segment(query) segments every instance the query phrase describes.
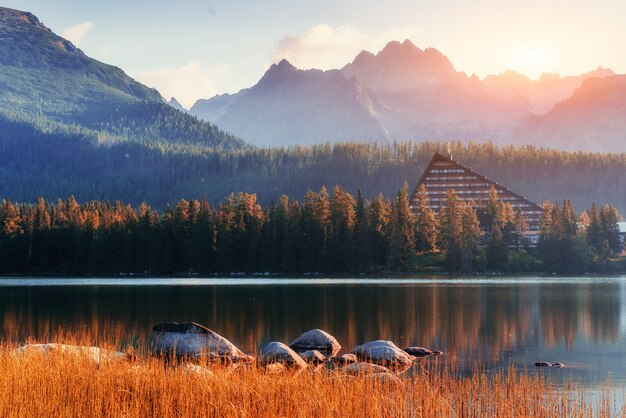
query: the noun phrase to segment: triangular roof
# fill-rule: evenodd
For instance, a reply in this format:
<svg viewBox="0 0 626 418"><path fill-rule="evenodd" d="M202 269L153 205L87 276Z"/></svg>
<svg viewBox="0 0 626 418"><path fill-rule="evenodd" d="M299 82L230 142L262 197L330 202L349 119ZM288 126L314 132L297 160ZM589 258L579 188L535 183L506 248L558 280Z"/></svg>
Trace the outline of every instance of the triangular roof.
<svg viewBox="0 0 626 418"><path fill-rule="evenodd" d="M506 187L501 185L494 181L482 175L454 160L438 152L436 152L429 163L417 184L413 192L412 196L415 196L420 185L423 184L426 178L431 171L435 163L441 161L453 164L459 168L463 169L466 173L470 174L487 183L491 188L492 184L496 189L507 193L531 205L535 206L536 210L542 210L541 206L512 191Z"/></svg>

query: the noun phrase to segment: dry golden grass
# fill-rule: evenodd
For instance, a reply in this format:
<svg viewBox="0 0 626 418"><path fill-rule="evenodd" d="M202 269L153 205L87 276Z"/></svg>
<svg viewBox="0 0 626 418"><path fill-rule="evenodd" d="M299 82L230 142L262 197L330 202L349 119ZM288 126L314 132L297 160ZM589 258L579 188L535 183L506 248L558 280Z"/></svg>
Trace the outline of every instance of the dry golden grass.
<svg viewBox="0 0 626 418"><path fill-rule="evenodd" d="M476 372L470 377L458 377L455 372L437 362L416 366L415 372L401 376L402 384L386 383L364 376L350 377L338 372L308 370L298 373L288 371L277 374L270 374L255 366L228 367L203 364L210 372L193 371L194 366L166 366L163 360L140 355L124 360L103 361L99 364L85 357L70 354L30 352L15 354L16 344L5 343L0 348L0 417L332 417L555 417L612 416L623 414L612 403L612 389L607 385L601 397L592 404L585 400L584 389L558 389L537 375L517 374L513 369L493 375Z"/></svg>

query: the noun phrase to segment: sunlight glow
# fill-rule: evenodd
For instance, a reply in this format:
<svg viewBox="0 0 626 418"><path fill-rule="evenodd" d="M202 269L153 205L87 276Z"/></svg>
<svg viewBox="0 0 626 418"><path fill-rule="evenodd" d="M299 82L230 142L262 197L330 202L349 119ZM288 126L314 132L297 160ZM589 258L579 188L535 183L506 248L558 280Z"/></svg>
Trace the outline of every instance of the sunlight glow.
<svg viewBox="0 0 626 418"><path fill-rule="evenodd" d="M544 49L536 47L518 47L520 48L513 49L510 58L509 66L513 69L523 74L532 79L538 79L542 73L546 71L546 65L547 53Z"/></svg>

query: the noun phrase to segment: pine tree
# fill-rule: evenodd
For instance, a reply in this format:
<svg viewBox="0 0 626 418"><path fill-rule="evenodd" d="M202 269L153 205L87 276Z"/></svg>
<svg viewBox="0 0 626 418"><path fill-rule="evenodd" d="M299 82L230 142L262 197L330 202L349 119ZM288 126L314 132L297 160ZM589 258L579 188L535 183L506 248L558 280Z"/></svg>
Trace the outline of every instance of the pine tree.
<svg viewBox="0 0 626 418"><path fill-rule="evenodd" d="M388 238L388 226L390 219L391 210L390 203L380 194L369 204L368 213L369 238L373 254L374 267L381 268L385 263L387 258Z"/></svg>
<svg viewBox="0 0 626 418"><path fill-rule="evenodd" d="M602 231L609 250L608 256L618 254L622 251L623 245L620 239L618 222L620 221L621 217L615 208L610 205L606 205L601 208L599 215Z"/></svg>
<svg viewBox="0 0 626 418"><path fill-rule="evenodd" d="M406 270L410 267L411 259L415 252L415 243L414 230L415 232L414 217L409 206L408 189L408 185L405 181L403 185L399 191L396 199L393 203L391 208L389 240L388 267L393 270Z"/></svg>
<svg viewBox="0 0 626 418"><path fill-rule="evenodd" d="M459 271L462 269L461 238L462 231L461 220L461 204L454 190L451 189L446 192L446 201L445 205L441 210L439 214L438 246L443 252L445 256L445 264L448 269L452 271Z"/></svg>
<svg viewBox="0 0 626 418"><path fill-rule="evenodd" d="M480 225L475 207L473 203L460 202L459 209L461 220L460 251L461 255L462 271L465 273L470 273L475 271L479 247L478 243L481 231Z"/></svg>
<svg viewBox="0 0 626 418"><path fill-rule="evenodd" d="M351 258L353 254L353 239L355 219L355 203L353 197L339 186L335 186L330 202L330 223L328 245L329 250L328 255L328 264L330 267L330 271L341 272L348 271L352 264Z"/></svg>
<svg viewBox="0 0 626 418"><path fill-rule="evenodd" d="M588 219L588 225L586 229L586 239L590 246L592 247L596 254L602 257L604 255L602 254L604 247L604 237L602 225L597 207L595 203L593 203L591 208L587 211L586 211Z"/></svg>
<svg viewBox="0 0 626 418"><path fill-rule="evenodd" d="M415 232L415 249L418 253L430 251L434 250L436 246L437 226L434 214L434 212L429 208L425 185L422 183L418 189L417 197L417 201L414 206L415 218L415 223L416 227Z"/></svg>
<svg viewBox="0 0 626 418"><path fill-rule="evenodd" d="M365 272L370 270L373 265L373 258L370 243L370 236L367 212L360 187L357 192L357 196L355 208L354 241L354 249L351 266L351 270L358 272Z"/></svg>

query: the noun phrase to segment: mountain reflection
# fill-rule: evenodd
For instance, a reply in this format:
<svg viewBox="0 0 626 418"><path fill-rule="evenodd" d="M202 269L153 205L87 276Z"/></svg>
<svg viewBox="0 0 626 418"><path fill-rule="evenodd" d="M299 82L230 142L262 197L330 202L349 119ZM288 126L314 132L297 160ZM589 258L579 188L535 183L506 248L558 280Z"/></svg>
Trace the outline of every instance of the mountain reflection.
<svg viewBox="0 0 626 418"><path fill-rule="evenodd" d="M4 339L53 338L59 331L88 332L103 339L132 338L145 335L154 324L165 321L195 321L206 325L253 353L261 343L271 340L290 341L304 331L316 327L327 330L336 336L346 350L369 339L391 339L401 346L421 345L459 354L467 353L487 357L497 356L503 352L514 352L530 345L547 347L562 346L572 350L578 338L598 344L617 343L620 337L620 314L624 301L620 283L583 284L441 285L435 283L427 285L312 285L141 287L3 287L0 295L1 335Z"/></svg>

